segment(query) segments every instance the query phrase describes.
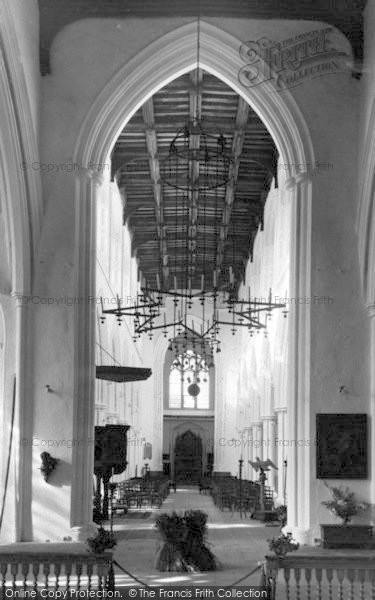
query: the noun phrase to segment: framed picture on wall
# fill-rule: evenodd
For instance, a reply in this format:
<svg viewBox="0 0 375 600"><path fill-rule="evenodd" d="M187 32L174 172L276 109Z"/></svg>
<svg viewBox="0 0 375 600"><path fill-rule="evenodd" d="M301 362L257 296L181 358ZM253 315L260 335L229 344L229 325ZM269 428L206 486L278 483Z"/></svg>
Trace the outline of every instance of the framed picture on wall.
<svg viewBox="0 0 375 600"><path fill-rule="evenodd" d="M334 414L316 414L316 466L318 479L366 479L368 475L368 435L367 414L361 413Z"/></svg>

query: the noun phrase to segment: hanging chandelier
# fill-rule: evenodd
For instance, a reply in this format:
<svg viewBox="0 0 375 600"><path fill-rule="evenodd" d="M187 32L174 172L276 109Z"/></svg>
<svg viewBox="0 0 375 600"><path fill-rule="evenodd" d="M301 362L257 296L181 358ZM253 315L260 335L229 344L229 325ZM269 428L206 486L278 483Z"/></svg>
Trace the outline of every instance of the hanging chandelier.
<svg viewBox="0 0 375 600"><path fill-rule="evenodd" d="M221 132L217 133L207 131L203 126L200 116L198 114L178 131L170 144L168 155L161 163L160 168L161 181L166 185L189 193L209 191L225 185L229 179L229 168L231 161L231 156L227 146L227 140ZM199 96L199 87L197 92Z"/></svg>
<svg viewBox="0 0 375 600"><path fill-rule="evenodd" d="M180 350L186 351L189 347L200 350L206 360L213 361L213 354L221 351L220 333L223 326L228 327L234 336L240 328L246 328L251 336L262 331L267 338L267 325L275 309L281 308L285 319L287 315L286 303L272 302L272 290L270 289L268 299L252 297L249 289L248 299L235 297L230 291L219 296L219 290L195 292L184 290L178 291L144 288L134 304L123 306L117 297L117 307L105 310L102 302L101 324L105 321L107 315L114 315L120 326L124 317L133 317L134 331L133 339L135 343L142 334L148 334L151 341L155 331L162 330L164 337L168 338L170 351L174 350L176 357ZM191 324L189 314L195 302L199 301L200 313L199 318L201 322L200 327L196 327L193 319ZM173 297L173 317L167 321L166 310L166 299L169 296ZM227 317L219 315L224 309L227 313ZM220 300L220 308L217 307Z"/></svg>
<svg viewBox="0 0 375 600"><path fill-rule="evenodd" d="M185 125L177 130L169 144L167 155L158 159L158 179L161 195L158 229L161 246L166 244L166 231L169 236L169 260L162 255L159 271L146 278L140 273L140 292L132 304L124 305L118 297L116 307L105 310L102 303L101 322L110 314L115 316L120 326L124 317L132 317L134 328L133 341L145 334L151 339L156 331L161 330L176 359L191 349L201 356L207 365L213 364L213 355L221 350L220 332L229 327L234 336L239 329L246 328L251 336L262 331L267 335L267 324L274 309L282 308L285 317L287 313L285 304L272 302L272 289L266 298L252 297L250 288L246 298L238 297L239 283L242 278L238 267L235 231L229 235L229 225L224 218L229 203L228 194L233 193L239 157L238 144L226 138L224 134L206 123L202 117L203 77L200 67L200 18L197 23L197 69L191 74L192 86L189 117ZM247 162L260 166L276 180L276 170L260 160L247 158ZM163 218L163 205L167 197L169 204L168 220ZM223 258L226 251L225 265Z"/></svg>

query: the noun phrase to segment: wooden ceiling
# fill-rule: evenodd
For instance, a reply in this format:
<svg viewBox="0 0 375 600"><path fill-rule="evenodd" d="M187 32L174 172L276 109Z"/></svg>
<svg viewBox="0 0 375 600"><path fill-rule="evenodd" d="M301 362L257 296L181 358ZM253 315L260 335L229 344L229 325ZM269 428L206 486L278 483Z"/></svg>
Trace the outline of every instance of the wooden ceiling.
<svg viewBox="0 0 375 600"><path fill-rule="evenodd" d="M204 274L206 286L214 283L214 271L220 288L227 286L233 271L237 287L243 275L247 259L251 256L255 235L262 223L264 203L275 167L276 150L269 134L257 115L232 90L207 73L200 74L197 86L197 72L183 76L159 92L136 113L118 139L112 158L115 172L126 199L124 216L133 232L133 250L137 255L142 272L150 285L157 285L158 279L167 288L173 288L175 276L179 287L186 287L186 273L191 279L192 288L200 289L200 277ZM358 70L363 54L363 16L366 0L188 0L42 0L38 0L40 13L40 62L42 75L50 73L50 51L54 38L65 26L82 19L93 18L106 19L190 17L221 17L251 19L287 19L325 22L341 31L350 40ZM223 133L232 156L228 172L226 185L200 193L194 192L187 201L185 192L162 183L161 174L170 143L178 130L195 115L198 106L205 129ZM192 135L192 145L201 145L199 135Z"/></svg>
<svg viewBox="0 0 375 600"><path fill-rule="evenodd" d="M277 171L277 151L269 132L258 116L241 97L219 79L201 70L195 70L180 77L159 91L143 105L128 123L118 138L112 154L113 174L117 180L125 201L124 218L132 232L132 244L142 273L150 287L161 285L166 289L187 289L190 285L192 289L201 289L203 273L205 289L213 288L215 282L220 289L226 289L232 277L238 286L243 277L247 260L251 255L255 236L262 224L264 204L273 178ZM209 152L213 148L221 133L225 139L225 163L215 164L212 178L218 177L219 187L201 185L204 136L197 130L190 135L189 148L200 155L197 160L193 160L191 191L174 186L176 176L180 177L181 173L172 161L166 168L170 145L177 132L198 115L201 126L209 133Z"/></svg>
<svg viewBox="0 0 375 600"><path fill-rule="evenodd" d="M38 0L40 12L40 55L41 71L43 75L50 72L50 50L53 40L62 28L78 20L89 18L164 18L180 16L185 17L221 17L252 19L278 19L304 20L325 22L341 31L351 43L355 57L360 63L363 53L363 12L367 0L170 0Z"/></svg>

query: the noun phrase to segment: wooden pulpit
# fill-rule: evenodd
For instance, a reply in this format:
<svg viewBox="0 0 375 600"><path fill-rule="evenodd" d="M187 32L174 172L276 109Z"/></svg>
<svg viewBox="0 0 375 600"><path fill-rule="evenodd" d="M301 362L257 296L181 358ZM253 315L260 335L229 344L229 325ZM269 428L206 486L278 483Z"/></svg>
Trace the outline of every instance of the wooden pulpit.
<svg viewBox="0 0 375 600"><path fill-rule="evenodd" d="M110 479L113 474L120 474L126 469L127 463L127 432L130 427L129 425L108 425L104 426L95 426L95 444L94 473L96 477L96 489L94 507L94 520L107 519L109 499L108 494L108 487ZM103 483L103 497L101 493L102 481Z"/></svg>

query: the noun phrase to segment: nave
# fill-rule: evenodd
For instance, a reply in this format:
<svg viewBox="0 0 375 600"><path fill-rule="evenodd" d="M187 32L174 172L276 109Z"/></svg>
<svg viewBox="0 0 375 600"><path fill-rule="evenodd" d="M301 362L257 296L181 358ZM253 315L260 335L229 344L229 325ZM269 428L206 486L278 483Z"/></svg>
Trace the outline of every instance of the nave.
<svg viewBox="0 0 375 600"><path fill-rule="evenodd" d="M238 512L220 511L214 504L210 495L199 494L197 486L178 487L176 492L169 495L160 509L154 509L130 512L125 516L115 516L114 521L114 530L118 543L114 555L116 561L143 582L150 585L230 585L252 571L268 552L267 540L278 533L278 527L266 527L258 522L250 519L249 515L241 519ZM155 526L155 520L160 512L176 512L180 514L189 509L201 510L208 514L208 542L211 550L221 563L221 569L213 572L197 573L158 572L155 568L155 559L159 542ZM133 585L134 581L128 576L116 572L116 585ZM260 571L257 571L254 575L244 581L242 585L259 585Z"/></svg>
<svg viewBox="0 0 375 600"><path fill-rule="evenodd" d="M115 549L118 583L133 588L132 574L147 585L208 583L232 586L267 556L267 581L291 578L292 598L328 597L375 599L375 442L372 425L375 418L375 204L373 200L375 181L375 1L365 0L245 1L117 0L0 0L0 173L0 434L0 578L16 587L89 585L112 585L112 552L95 553L109 532L108 503L122 487L135 484L127 516L119 510L113 520L119 543ZM208 573L163 573L154 567L159 545L155 522L164 511L183 510L201 508L208 516L208 540L223 569ZM269 488L275 508L287 513L286 534L268 548L267 540L279 535L279 530L231 511L249 483ZM194 487L199 481L227 479L241 488L241 495L224 494L217 508ZM180 489L166 499L159 492L160 482L176 482ZM96 526L104 520L107 530L95 542ZM149 478L158 489L142 489ZM260 582L257 572L246 584ZM97 549L88 553L87 539Z"/></svg>

